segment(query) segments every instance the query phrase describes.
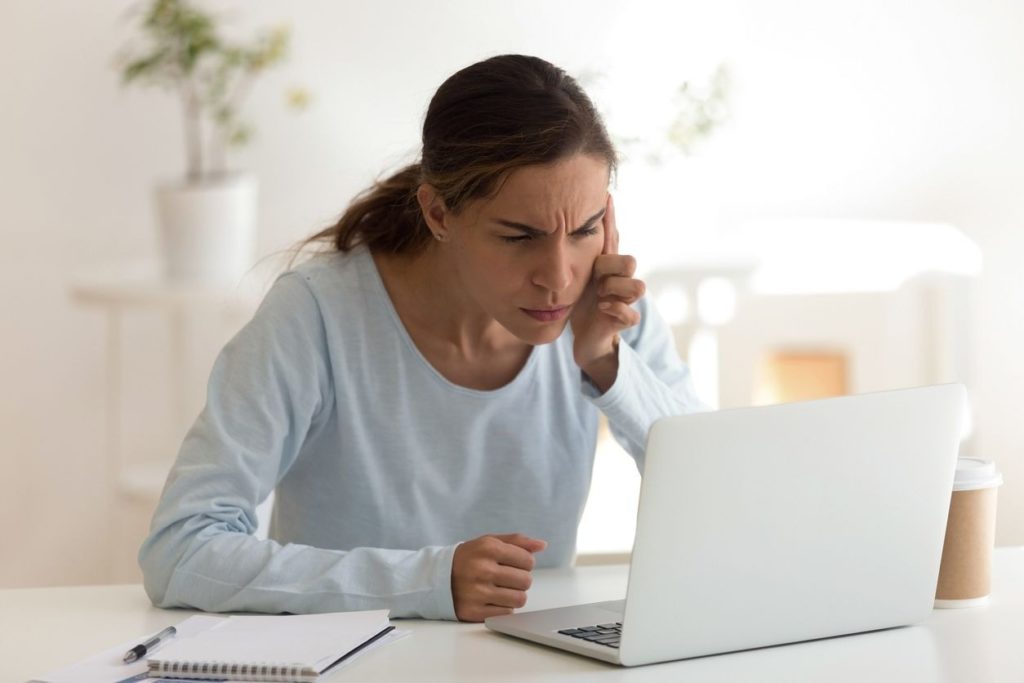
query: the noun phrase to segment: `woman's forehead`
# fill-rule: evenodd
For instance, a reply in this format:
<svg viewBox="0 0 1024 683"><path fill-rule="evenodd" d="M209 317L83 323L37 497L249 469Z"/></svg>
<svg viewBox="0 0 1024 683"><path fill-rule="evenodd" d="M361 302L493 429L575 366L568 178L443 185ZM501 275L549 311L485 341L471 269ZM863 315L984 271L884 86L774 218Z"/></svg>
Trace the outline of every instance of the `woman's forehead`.
<svg viewBox="0 0 1024 683"><path fill-rule="evenodd" d="M592 212L604 206L609 178L609 167L605 161L595 157L584 155L578 155L552 164L524 166L510 173L496 195L487 203L489 212L515 209L520 212L526 209L535 211L540 214L551 211L564 212Z"/></svg>

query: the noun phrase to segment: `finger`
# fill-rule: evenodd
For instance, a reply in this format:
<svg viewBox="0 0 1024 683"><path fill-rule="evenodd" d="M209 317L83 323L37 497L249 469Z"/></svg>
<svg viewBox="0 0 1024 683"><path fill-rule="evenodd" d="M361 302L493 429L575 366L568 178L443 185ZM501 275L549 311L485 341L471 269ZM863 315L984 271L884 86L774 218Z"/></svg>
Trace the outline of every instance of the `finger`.
<svg viewBox="0 0 1024 683"><path fill-rule="evenodd" d="M636 259L630 255L613 255L612 254L599 256L595 261L594 266L594 277L599 278L611 275L615 275L627 277L632 277L636 270Z"/></svg>
<svg viewBox="0 0 1024 683"><path fill-rule="evenodd" d="M618 254L618 247L619 239L617 227L615 219L614 202L611 193L609 193L605 213L603 220L604 230L604 244L602 254Z"/></svg>
<svg viewBox="0 0 1024 683"><path fill-rule="evenodd" d="M613 318L624 328L633 326L639 323L640 319L639 313L625 303L620 301L603 301L598 304L598 308L604 313Z"/></svg>
<svg viewBox="0 0 1024 683"><path fill-rule="evenodd" d="M528 590L532 584L532 577L530 572L505 566L499 566L494 574L493 581L494 585L499 587L524 591Z"/></svg>
<svg viewBox="0 0 1024 683"><path fill-rule="evenodd" d="M532 553L543 551L547 546L547 542L543 540L532 538L523 534L516 533L514 534L508 534L496 535L495 537L505 542L522 548Z"/></svg>
<svg viewBox="0 0 1024 683"><path fill-rule="evenodd" d="M646 287L644 282L637 279L613 276L609 276L601 280L598 290L599 296L603 297L607 297L611 296L616 297L628 303L633 303L644 295Z"/></svg>
<svg viewBox="0 0 1024 683"><path fill-rule="evenodd" d="M495 558L500 565L528 571L532 571L535 565L535 560L533 554L527 550L510 543L506 543L498 551Z"/></svg>
<svg viewBox="0 0 1024 683"><path fill-rule="evenodd" d="M501 607L516 609L525 606L527 599L527 595L525 591L496 587L488 592L487 604L490 606Z"/></svg>

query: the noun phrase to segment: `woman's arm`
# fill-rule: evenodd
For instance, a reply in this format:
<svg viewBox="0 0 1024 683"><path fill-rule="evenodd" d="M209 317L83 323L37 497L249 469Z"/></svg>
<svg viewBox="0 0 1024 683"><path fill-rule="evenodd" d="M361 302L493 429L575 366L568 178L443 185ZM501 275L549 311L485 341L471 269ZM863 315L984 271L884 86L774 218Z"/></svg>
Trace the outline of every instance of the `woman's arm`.
<svg viewBox="0 0 1024 683"><path fill-rule="evenodd" d="M632 256L619 254L619 240L613 196L609 194L603 219L604 242L601 253L594 262L592 278L573 315L572 322L574 360L581 369L584 393L608 417L610 427L617 441L631 453L642 473L645 443L650 426L658 418L708 409L697 398L693 389L688 368L678 356L671 331L644 296L645 284L635 277L636 263Z"/></svg>
<svg viewBox="0 0 1024 683"><path fill-rule="evenodd" d="M608 418L611 430L616 439L635 459L639 469L643 471L643 457L648 431L655 420L662 417L709 410L695 394L689 368L679 357L671 331L648 298L642 298L632 306L639 314L639 324L622 332L617 354L618 362L617 374L611 387L603 393L583 376L583 392Z"/></svg>
<svg viewBox="0 0 1024 683"><path fill-rule="evenodd" d="M156 606L196 608L209 611L316 612L390 607L393 615L455 619L450 586L454 546L401 550L366 548L342 551L257 539L252 535L257 525L255 510L293 464L307 435L315 430L325 411L334 410L324 329L317 302L301 274L291 273L277 280L252 321L223 349L212 370L206 406L184 441L157 508L150 532L139 553L146 591Z"/></svg>

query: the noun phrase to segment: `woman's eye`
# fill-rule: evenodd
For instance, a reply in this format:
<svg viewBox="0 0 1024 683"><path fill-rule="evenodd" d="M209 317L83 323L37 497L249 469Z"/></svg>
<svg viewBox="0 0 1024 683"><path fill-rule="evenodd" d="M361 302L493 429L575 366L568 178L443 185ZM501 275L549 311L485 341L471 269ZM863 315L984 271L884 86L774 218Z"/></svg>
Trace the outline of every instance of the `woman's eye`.
<svg viewBox="0 0 1024 683"><path fill-rule="evenodd" d="M500 239L507 243L521 243L532 240L534 236L527 234L522 234L513 236L505 235L501 235ZM586 228L573 232L570 236L574 238L578 238L590 236L595 234L599 231L597 226L591 226L593 227Z"/></svg>

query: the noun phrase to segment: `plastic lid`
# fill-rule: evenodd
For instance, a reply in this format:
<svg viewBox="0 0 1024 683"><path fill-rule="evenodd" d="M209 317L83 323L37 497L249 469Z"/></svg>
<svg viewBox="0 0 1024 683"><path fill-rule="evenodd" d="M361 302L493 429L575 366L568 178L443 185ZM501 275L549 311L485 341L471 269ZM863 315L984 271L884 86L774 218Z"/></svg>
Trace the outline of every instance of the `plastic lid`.
<svg viewBox="0 0 1024 683"><path fill-rule="evenodd" d="M972 458L959 458L957 464L953 491L961 491L993 487L1001 485L1003 481L1002 475L996 471L995 462Z"/></svg>

